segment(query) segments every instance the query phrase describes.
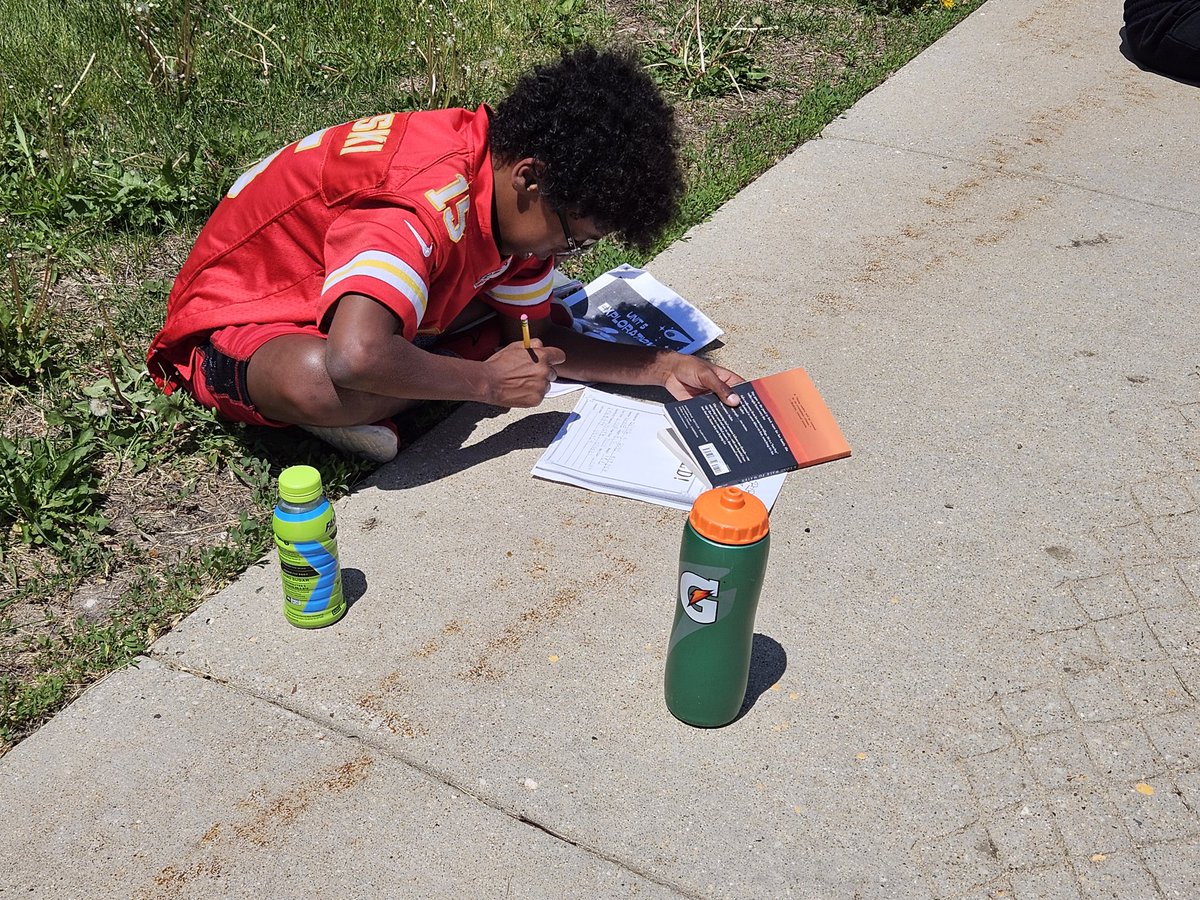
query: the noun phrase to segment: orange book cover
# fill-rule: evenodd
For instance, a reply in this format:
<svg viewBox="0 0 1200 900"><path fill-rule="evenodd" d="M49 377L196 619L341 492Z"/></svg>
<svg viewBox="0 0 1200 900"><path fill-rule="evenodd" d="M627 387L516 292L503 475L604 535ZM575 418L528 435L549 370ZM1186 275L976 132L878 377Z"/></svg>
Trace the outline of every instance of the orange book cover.
<svg viewBox="0 0 1200 900"><path fill-rule="evenodd" d="M808 375L803 369L797 368L751 381L751 385L779 428L799 467L817 464L849 456L851 449L833 416Z"/></svg>
<svg viewBox="0 0 1200 900"><path fill-rule="evenodd" d="M665 404L673 427L698 466L698 472L715 487L738 483L850 456L851 450L835 419L804 369L793 369L738 385L735 389L742 401L731 408L712 395Z"/></svg>

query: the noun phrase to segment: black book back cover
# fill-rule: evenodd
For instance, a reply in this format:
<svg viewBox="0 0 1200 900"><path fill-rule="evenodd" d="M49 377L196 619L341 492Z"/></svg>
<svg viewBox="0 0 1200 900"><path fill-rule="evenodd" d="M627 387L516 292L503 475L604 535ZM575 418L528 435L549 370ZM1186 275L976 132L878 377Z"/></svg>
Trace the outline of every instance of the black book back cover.
<svg viewBox="0 0 1200 900"><path fill-rule="evenodd" d="M796 469L799 464L778 426L751 383L743 383L735 389L741 401L737 407L728 407L714 394L666 404L666 410L676 430L702 468L703 474L714 487L726 486Z"/></svg>

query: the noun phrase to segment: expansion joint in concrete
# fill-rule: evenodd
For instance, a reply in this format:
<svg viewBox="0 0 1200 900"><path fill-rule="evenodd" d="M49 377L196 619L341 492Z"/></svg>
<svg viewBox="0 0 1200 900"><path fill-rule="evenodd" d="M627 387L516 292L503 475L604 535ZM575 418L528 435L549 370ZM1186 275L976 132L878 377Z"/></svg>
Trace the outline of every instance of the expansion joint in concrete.
<svg viewBox="0 0 1200 900"><path fill-rule="evenodd" d="M1097 188L1023 167L997 163L989 160L971 159L859 138L839 135L817 138L824 142L840 141L872 147L904 154L956 163L974 168L987 170L993 174L1038 181L1095 195L1198 218L1200 214L1193 210L1141 197L1136 197Z"/></svg>
<svg viewBox="0 0 1200 900"><path fill-rule="evenodd" d="M277 697L262 694L248 687L212 673L190 667L159 657L148 657L154 662L171 671L214 682L234 692L278 708L371 749L417 773L424 778L447 787L521 824L535 829L594 858L619 868L689 900L700 900L701 895L695 894L615 855L577 841L558 831L521 813L514 812L443 773L395 751L394 747L382 740L358 733L335 722L315 717L305 710L291 705Z"/></svg>

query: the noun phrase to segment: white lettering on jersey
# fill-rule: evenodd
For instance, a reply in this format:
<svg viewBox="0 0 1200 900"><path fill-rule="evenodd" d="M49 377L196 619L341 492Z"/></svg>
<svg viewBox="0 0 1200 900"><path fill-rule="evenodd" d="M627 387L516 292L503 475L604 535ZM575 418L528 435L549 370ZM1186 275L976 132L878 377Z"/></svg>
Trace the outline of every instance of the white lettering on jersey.
<svg viewBox="0 0 1200 900"><path fill-rule="evenodd" d="M355 121L347 135L339 154L344 155L349 153L381 151L388 138L395 115L390 113L360 119Z"/></svg>
<svg viewBox="0 0 1200 900"><path fill-rule="evenodd" d="M443 218L449 238L456 243L460 241L465 231L470 200L468 183L463 174L459 173L452 182L439 189L426 191L425 196L433 208L443 214Z"/></svg>

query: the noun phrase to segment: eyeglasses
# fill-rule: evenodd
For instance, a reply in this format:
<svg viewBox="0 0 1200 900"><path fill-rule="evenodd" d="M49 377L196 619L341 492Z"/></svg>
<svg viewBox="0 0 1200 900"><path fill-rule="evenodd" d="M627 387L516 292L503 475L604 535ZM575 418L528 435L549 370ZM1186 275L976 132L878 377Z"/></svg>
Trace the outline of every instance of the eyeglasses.
<svg viewBox="0 0 1200 900"><path fill-rule="evenodd" d="M598 243L598 239L593 238L578 242L571 234L566 215L561 208L555 208L568 246L568 250L554 255L561 257L574 256L590 251Z"/></svg>

